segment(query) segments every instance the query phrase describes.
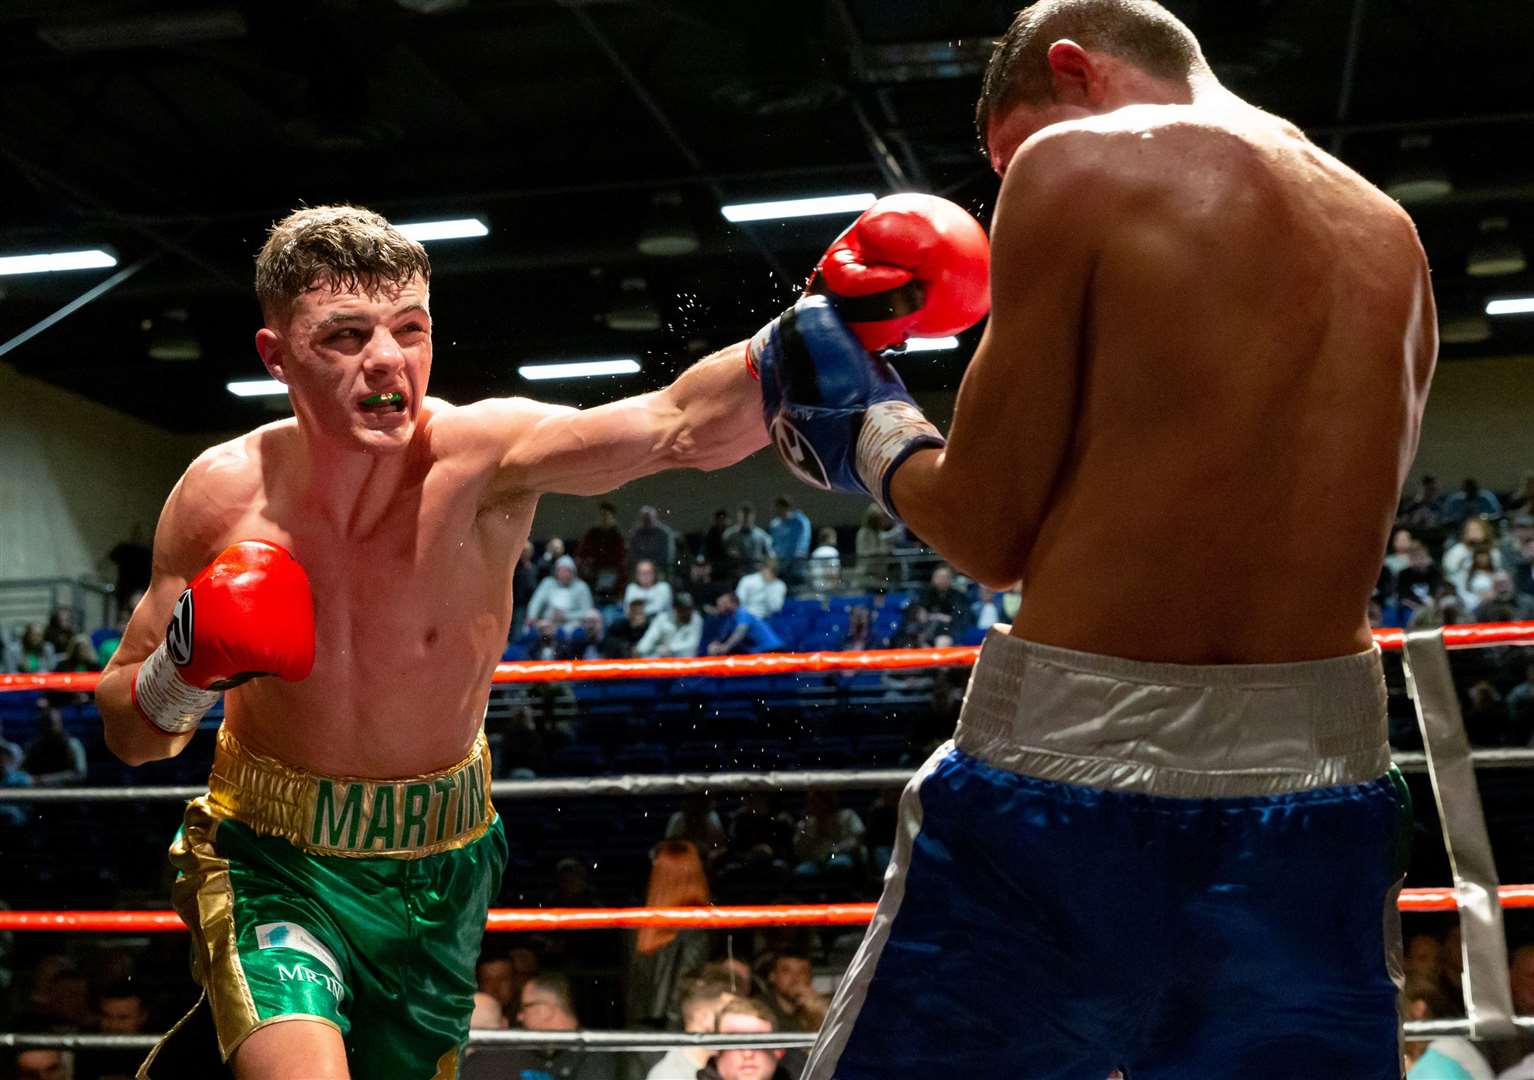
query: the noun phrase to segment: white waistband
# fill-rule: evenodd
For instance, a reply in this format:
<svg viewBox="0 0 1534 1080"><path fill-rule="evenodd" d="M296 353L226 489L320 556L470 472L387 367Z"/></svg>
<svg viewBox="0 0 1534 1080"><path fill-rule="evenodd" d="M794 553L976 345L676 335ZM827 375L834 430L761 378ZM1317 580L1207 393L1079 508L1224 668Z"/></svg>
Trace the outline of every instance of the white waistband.
<svg viewBox="0 0 1534 1080"><path fill-rule="evenodd" d="M1045 779L1173 797L1269 795L1366 781L1381 776L1390 766L1386 721L1386 692L1378 648L1333 659L1283 664L1195 666L1134 661L1036 644L992 628L972 672L955 739L958 748L999 768Z"/></svg>

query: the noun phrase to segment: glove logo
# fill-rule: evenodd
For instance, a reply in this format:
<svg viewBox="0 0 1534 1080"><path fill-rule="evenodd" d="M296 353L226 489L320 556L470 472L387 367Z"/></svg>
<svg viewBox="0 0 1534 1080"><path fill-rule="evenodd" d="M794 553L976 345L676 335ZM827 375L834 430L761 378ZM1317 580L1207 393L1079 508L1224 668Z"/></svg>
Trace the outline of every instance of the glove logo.
<svg viewBox="0 0 1534 1080"><path fill-rule="evenodd" d="M825 467L811 444L793 425L785 415L781 414L772 421L770 432L778 455L790 472L805 483L823 490L832 489Z"/></svg>
<svg viewBox="0 0 1534 1080"><path fill-rule="evenodd" d="M191 590L187 589L181 595L177 602L166 632L166 649L173 663L179 667L183 667L190 663L192 656L193 632L193 603Z"/></svg>

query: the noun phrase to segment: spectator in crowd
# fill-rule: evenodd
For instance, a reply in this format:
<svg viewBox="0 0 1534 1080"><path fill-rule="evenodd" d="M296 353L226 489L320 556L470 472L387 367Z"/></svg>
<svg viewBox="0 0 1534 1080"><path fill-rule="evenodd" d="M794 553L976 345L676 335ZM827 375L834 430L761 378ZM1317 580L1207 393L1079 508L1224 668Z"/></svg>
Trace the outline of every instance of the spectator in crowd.
<svg viewBox="0 0 1534 1080"><path fill-rule="evenodd" d="M795 506L788 495L781 494L774 499L774 514L768 525L774 555L785 578L797 584L802 579L805 561L809 556L813 531L809 518Z"/></svg>
<svg viewBox="0 0 1534 1080"><path fill-rule="evenodd" d="M677 564L677 539L675 531L660 521L656 509L652 506L643 506L639 510L635 527L630 532L628 538L628 557L635 568L641 560L648 560L659 569L662 577L671 576Z"/></svg>
<svg viewBox="0 0 1534 1080"><path fill-rule="evenodd" d="M1494 560L1495 551L1482 548L1478 548L1473 554L1471 564L1460 592L1460 597L1466 609L1472 611L1482 603L1493 592L1495 575L1499 572Z"/></svg>
<svg viewBox="0 0 1534 1080"><path fill-rule="evenodd" d="M714 512L712 522L704 535L700 554L703 561L707 562L720 580L727 580L733 576L729 573L730 557L725 542L725 536L731 528L728 510L721 508Z"/></svg>
<svg viewBox="0 0 1534 1080"><path fill-rule="evenodd" d="M1403 528L1396 528L1392 534L1389 547L1384 559L1384 565L1392 586L1396 576L1408 565L1411 546L1415 539L1410 530Z"/></svg>
<svg viewBox="0 0 1534 1080"><path fill-rule="evenodd" d="M120 644L129 619L144 595L140 590L125 597L118 597L118 610L111 626L99 629L91 634L91 640L96 650L98 663L103 668L108 664Z"/></svg>
<svg viewBox="0 0 1534 1080"><path fill-rule="evenodd" d="M510 1013L515 1003L520 1001L522 990L527 981L539 972L538 955L528 948L516 948L505 954L487 952L480 957L476 966L477 989L491 996L505 1013Z"/></svg>
<svg viewBox="0 0 1534 1080"><path fill-rule="evenodd" d="M641 598L632 598L627 601L624 615L608 628L606 635L607 650L605 654L610 660L634 656L638 645L648 632L652 619L647 613L645 600Z"/></svg>
<svg viewBox="0 0 1534 1080"><path fill-rule="evenodd" d="M1430 605L1444 580L1442 572L1433 561L1425 544L1419 541L1412 541L1408 551L1408 565L1396 575L1395 594L1398 603L1409 609Z"/></svg>
<svg viewBox="0 0 1534 1080"><path fill-rule="evenodd" d="M0 741L0 789L33 786L33 778L19 767L22 757L20 749L15 743ZM0 801L0 828L11 829L22 829L30 818L25 805Z"/></svg>
<svg viewBox="0 0 1534 1080"><path fill-rule="evenodd" d="M15 1080L75 1080L72 1054L54 1049L26 1049L15 1052L14 1069Z"/></svg>
<svg viewBox="0 0 1534 1080"><path fill-rule="evenodd" d="M703 628L703 618L695 611L691 594L681 593L674 598L672 609L651 619L643 636L635 646L635 655L642 657L685 657L696 656L700 647Z"/></svg>
<svg viewBox="0 0 1534 1080"><path fill-rule="evenodd" d="M673 813L668 820L664 836L667 841L684 841L693 846L705 861L711 862L727 849L727 836L711 795L700 793L685 796L681 809Z"/></svg>
<svg viewBox="0 0 1534 1080"><path fill-rule="evenodd" d="M1443 521L1442 505L1443 495L1435 476L1424 473L1420 479L1417 494L1404 500L1398 518L1399 523L1412 529L1429 530L1437 529Z"/></svg>
<svg viewBox="0 0 1534 1080"><path fill-rule="evenodd" d="M877 504L871 504L865 512L855 539L856 564L860 586L866 589L885 589L895 582L894 551L903 532L902 528L888 517Z"/></svg>
<svg viewBox="0 0 1534 1080"><path fill-rule="evenodd" d="M14 756L17 767L24 756L23 748L17 743L6 738L3 729L3 719L0 719L0 751L9 749Z"/></svg>
<svg viewBox="0 0 1534 1080"><path fill-rule="evenodd" d="M46 639L43 624L31 623L25 625L17 642L5 641L5 668L9 673L45 673L53 671L56 660L55 651Z"/></svg>
<svg viewBox="0 0 1534 1080"><path fill-rule="evenodd" d="M540 973L529 978L522 988L517 1016L520 1026L527 1031L578 1031L582 1027L575 1008L570 981L564 976L556 973ZM577 1048L532 1052L532 1075L546 1075L564 1080L619 1080L619 1055ZM525 1067L506 1069L500 1075L528 1076L529 1070Z"/></svg>
<svg viewBox="0 0 1534 1080"><path fill-rule="evenodd" d="M482 1030L503 1030L509 1028L509 1022L499 1002L491 995L482 991L475 991L473 998L474 1003L470 1020L470 1028Z"/></svg>
<svg viewBox="0 0 1534 1080"><path fill-rule="evenodd" d="M805 814L796 825L794 841L794 856L800 862L795 872L802 877L815 877L829 873L841 876L850 874L863 866L866 860L863 838L866 829L860 818L852 809L841 807L836 791L815 788L807 793Z"/></svg>
<svg viewBox="0 0 1534 1080"><path fill-rule="evenodd" d="M817 545L810 553L807 572L807 581L813 592L822 593L834 591L841 586L841 561L835 528L824 527L819 530Z"/></svg>
<svg viewBox="0 0 1534 1080"><path fill-rule="evenodd" d="M145 1033L150 1016L149 1010L140 992L131 983L121 982L108 986L96 995L95 1006L98 1032L109 1035L133 1035ZM142 1050L99 1050L80 1053L75 1073L77 1080L133 1080L145 1055Z"/></svg>
<svg viewBox="0 0 1534 1080"><path fill-rule="evenodd" d="M1462 598L1451 584L1442 581L1429 603L1413 608L1406 627L1411 630L1428 629L1463 624L1471 621L1469 612L1465 608Z"/></svg>
<svg viewBox="0 0 1534 1080"><path fill-rule="evenodd" d="M528 603L527 618L531 623L544 619L554 610L560 611L566 621L575 621L585 612L595 607L592 591L576 573L577 565L574 558L564 555L556 561L553 575L540 582Z"/></svg>
<svg viewBox="0 0 1534 1080"><path fill-rule="evenodd" d="M730 982L710 974L699 974L685 980L680 986L677 1005L681 1015L683 1031L689 1033L715 1032L718 1012L737 997ZM673 1047L647 1073L646 1080L695 1080L700 1070L707 1066L711 1055L710 1049L705 1047Z"/></svg>
<svg viewBox="0 0 1534 1080"><path fill-rule="evenodd" d="M599 504L599 520L587 530L579 542L575 554L579 575L591 584L595 595L603 602L609 602L621 594L626 583L628 560L625 539L617 524L617 509L611 502L603 502Z"/></svg>
<svg viewBox="0 0 1534 1080"><path fill-rule="evenodd" d="M702 555L689 566L689 578L686 591L693 597L694 605L702 612L712 612L720 596L730 589L730 583L719 578L712 564Z"/></svg>
<svg viewBox="0 0 1534 1080"><path fill-rule="evenodd" d="M978 630L985 631L995 624L1002 621L1001 606L1001 598L997 591L979 585L977 598L971 605L970 623Z"/></svg>
<svg viewBox="0 0 1534 1080"><path fill-rule="evenodd" d="M559 559L567 554L566 547L563 539L559 537L554 537L545 542L543 549L538 558L536 565L540 581L554 573Z"/></svg>
<svg viewBox="0 0 1534 1080"><path fill-rule="evenodd" d="M1471 517L1462 524L1458 540L1445 551L1441 563L1443 573L1462 593L1466 591L1468 579L1476 553L1482 551L1496 551L1496 564L1493 569L1499 568L1501 552L1495 549L1495 531L1487 518Z"/></svg>
<svg viewBox="0 0 1534 1080"><path fill-rule="evenodd" d="M84 634L75 634L65 649L60 652L54 666L54 671L58 672L73 673L99 671L102 663L90 638Z"/></svg>
<svg viewBox="0 0 1534 1080"><path fill-rule="evenodd" d="M860 651L881 647L874 639L871 612L867 606L857 605L849 610L847 627L838 647L842 651Z"/></svg>
<svg viewBox="0 0 1534 1080"><path fill-rule="evenodd" d="M649 559L642 559L634 564L634 576L625 589L623 600L625 607L636 599L642 600L646 615L652 617L669 609L672 605L672 586L658 574L657 564Z"/></svg>
<svg viewBox="0 0 1534 1080"><path fill-rule="evenodd" d="M1508 709L1495 688L1488 682L1483 680L1471 686L1467 694L1468 699L1463 718L1464 727L1470 743L1477 746L1496 747L1511 745Z"/></svg>
<svg viewBox="0 0 1534 1080"><path fill-rule="evenodd" d="M558 658L576 660L608 659L615 658L609 653L612 648L622 649L622 642L609 643L606 638L606 630L601 613L593 609L587 609L576 624L565 624L559 636Z"/></svg>
<svg viewBox="0 0 1534 1080"><path fill-rule="evenodd" d="M1505 513L1510 515L1525 514L1534 514L1534 470L1523 474L1519 487L1512 493L1502 508Z"/></svg>
<svg viewBox="0 0 1534 1080"><path fill-rule="evenodd" d="M697 1080L785 1080L786 1074L779 1066L784 1051L775 1049L747 1048L721 1050L697 1076ZM731 1001L720 1009L716 1021L716 1032L732 1034L769 1033L777 1030L772 1012L760 1002L750 998Z"/></svg>
<svg viewBox="0 0 1534 1080"><path fill-rule="evenodd" d="M1468 1040L1458 1037L1442 1037L1428 1041L1416 1040L1406 1041L1404 1048L1407 1080L1493 1080L1494 1074L1488 1063ZM1439 988L1421 976L1415 976L1406 982L1401 996L1408 1020L1430 1020L1448 1015L1448 1004Z"/></svg>
<svg viewBox="0 0 1534 1080"><path fill-rule="evenodd" d="M955 587L953 571L945 564L939 564L933 570L928 584L919 595L918 602L925 610L927 623L937 625L936 634L955 638L969 625L971 617L970 605L965 594Z"/></svg>
<svg viewBox="0 0 1534 1080"><path fill-rule="evenodd" d="M902 623L891 644L896 648L930 648L939 624L929 621L926 608L918 601L914 601L905 607L902 613Z"/></svg>
<svg viewBox="0 0 1534 1080"><path fill-rule="evenodd" d="M782 610L787 596L787 586L779 574L779 560L769 555L754 571L743 576L737 584L735 593L742 608L759 618L766 619Z"/></svg>
<svg viewBox="0 0 1534 1080"><path fill-rule="evenodd" d="M1534 620L1534 596L1519 593L1515 588L1513 576L1505 570L1498 570L1490 575L1490 587L1474 611L1474 622L1498 622Z"/></svg>
<svg viewBox="0 0 1534 1080"><path fill-rule="evenodd" d="M584 860L572 856L560 859L555 867L555 885L553 890L545 896L543 906L553 908L604 907L604 899L595 890L591 883L589 868Z"/></svg>
<svg viewBox="0 0 1534 1080"><path fill-rule="evenodd" d="M538 574L532 541L524 543L523 551L513 572L513 611L508 636L509 641L517 641L525 633L529 605L538 585Z"/></svg>
<svg viewBox="0 0 1534 1080"><path fill-rule="evenodd" d="M1496 516L1502 513L1501 503L1493 492L1481 488L1475 479L1466 477L1460 490L1449 494L1443 499L1441 512L1445 523L1456 526L1469 518L1477 516Z"/></svg>
<svg viewBox="0 0 1534 1080"><path fill-rule="evenodd" d="M145 530L142 523L134 523L128 538L115 545L106 557L116 568L114 596L117 602L117 612L120 616L133 610L127 604L128 597L147 590L151 579L152 561L152 550L145 538Z"/></svg>
<svg viewBox="0 0 1534 1080"><path fill-rule="evenodd" d="M1534 660L1526 666L1524 680L1513 687L1508 693L1507 702L1510 725L1513 731L1534 732Z"/></svg>
<svg viewBox="0 0 1534 1080"><path fill-rule="evenodd" d="M1534 514L1523 513L1514 517L1504 538L1501 550L1503 567L1513 573L1519 592L1534 593L1534 577L1530 577L1530 571L1534 566Z"/></svg>
<svg viewBox="0 0 1534 1080"><path fill-rule="evenodd" d="M79 632L76 622L74 609L66 606L59 606L54 609L49 618L44 631L44 638L56 654L63 654Z"/></svg>
<svg viewBox="0 0 1534 1080"><path fill-rule="evenodd" d="M744 796L741 805L730 817L728 827L728 842L730 857L738 859L748 858L764 847L772 858L785 858L791 850L794 830L794 820L786 813L775 809L770 794L752 790Z"/></svg>
<svg viewBox="0 0 1534 1080"><path fill-rule="evenodd" d="M729 572L725 579L734 578L764 561L772 555L772 537L756 523L755 507L749 503L743 503L738 507L736 523L724 531L723 541L726 557L729 561Z"/></svg>
<svg viewBox="0 0 1534 1080"><path fill-rule="evenodd" d="M30 989L21 1006L16 1025L18 1029L53 1033L80 1032L87 1026L90 1013L90 1001L87 983L72 959L63 954L51 954L41 958L33 967Z"/></svg>
<svg viewBox="0 0 1534 1080"><path fill-rule="evenodd" d="M778 1030L814 1032L819 1029L829 1007L829 998L815 989L812 982L812 967L808 956L788 950L772 953L763 966L763 977L768 990L765 1002L775 1015Z"/></svg>
<svg viewBox="0 0 1534 1080"><path fill-rule="evenodd" d="M44 702L40 703L40 732L27 747L21 768L33 777L35 783L41 786L64 786L83 782L87 774L85 748L79 739L67 732L61 710Z"/></svg>
<svg viewBox="0 0 1534 1080"><path fill-rule="evenodd" d="M563 637L561 632L565 624L565 618L563 610L556 608L550 610L548 617L529 621L528 628L522 640L530 659L537 660L554 660L563 658Z"/></svg>
<svg viewBox="0 0 1534 1080"><path fill-rule="evenodd" d="M720 620L716 638L707 645L708 655L748 654L777 651L783 649L783 642L765 621L740 607L737 597L732 592L719 596L717 607Z"/></svg>
<svg viewBox="0 0 1534 1080"><path fill-rule="evenodd" d="M632 951L627 974L626 1014L628 1025L655 1028L673 1027L682 1019L678 1010L679 990L685 976L708 960L709 942L707 931L644 926L632 935ZM707 906L713 902L698 847L681 838L663 840L653 852L644 905L650 907Z"/></svg>

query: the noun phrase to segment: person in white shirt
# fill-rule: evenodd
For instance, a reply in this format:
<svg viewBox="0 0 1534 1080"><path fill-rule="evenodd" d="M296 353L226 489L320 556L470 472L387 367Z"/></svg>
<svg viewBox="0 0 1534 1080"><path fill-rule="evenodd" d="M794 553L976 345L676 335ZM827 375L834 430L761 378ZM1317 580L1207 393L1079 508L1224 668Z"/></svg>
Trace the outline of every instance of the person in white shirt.
<svg viewBox="0 0 1534 1080"><path fill-rule="evenodd" d="M642 657L689 657L698 655L703 628L703 619L695 612L692 598L687 592L675 595L672 608L653 617L647 630L635 647L635 655Z"/></svg>
<svg viewBox="0 0 1534 1080"><path fill-rule="evenodd" d="M741 577L735 591L741 607L759 618L765 619L781 610L786 600L787 586L778 576L778 562L776 558L770 557L761 562L757 571Z"/></svg>
<svg viewBox="0 0 1534 1080"><path fill-rule="evenodd" d="M702 974L682 984L679 1002L684 1032L705 1033L714 1031L718 1011L737 997L729 983L717 975ZM714 1051L712 1047L674 1047L647 1074L646 1080L693 1080L707 1064Z"/></svg>
<svg viewBox="0 0 1534 1080"><path fill-rule="evenodd" d="M810 552L807 577L810 588L817 593L829 592L839 588L841 563L835 528L823 527L819 532L816 547Z"/></svg>
<svg viewBox="0 0 1534 1080"><path fill-rule="evenodd" d="M642 559L634 565L634 576L625 589L623 604L625 609L635 600L643 600L646 615L652 618L669 610L672 605L672 588L668 581L659 580L655 563L647 559Z"/></svg>
<svg viewBox="0 0 1534 1080"><path fill-rule="evenodd" d="M556 561L553 575L540 582L528 603L527 622L533 623L547 616L552 609L559 609L563 614L566 621L573 622L595 606L589 586L576 576L576 562L571 556L563 555Z"/></svg>

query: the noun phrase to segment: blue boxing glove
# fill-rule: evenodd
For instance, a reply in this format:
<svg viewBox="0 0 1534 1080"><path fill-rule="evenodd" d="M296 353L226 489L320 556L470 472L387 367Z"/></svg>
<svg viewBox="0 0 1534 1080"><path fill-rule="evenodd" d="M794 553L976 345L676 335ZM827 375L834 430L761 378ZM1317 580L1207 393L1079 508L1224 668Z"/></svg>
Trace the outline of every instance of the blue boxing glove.
<svg viewBox="0 0 1534 1080"><path fill-rule="evenodd" d="M762 329L748 344L748 359L761 379L764 418L777 452L791 473L814 488L860 494L872 498L893 520L900 520L891 500L890 485L896 468L919 449L944 447L946 441L918 409L895 370L879 356L870 354L838 315L826 295L808 295Z"/></svg>

